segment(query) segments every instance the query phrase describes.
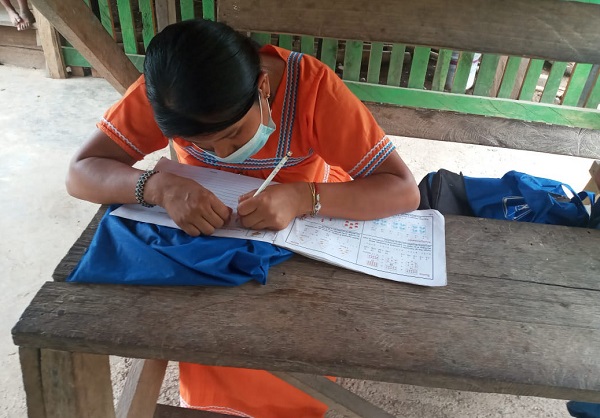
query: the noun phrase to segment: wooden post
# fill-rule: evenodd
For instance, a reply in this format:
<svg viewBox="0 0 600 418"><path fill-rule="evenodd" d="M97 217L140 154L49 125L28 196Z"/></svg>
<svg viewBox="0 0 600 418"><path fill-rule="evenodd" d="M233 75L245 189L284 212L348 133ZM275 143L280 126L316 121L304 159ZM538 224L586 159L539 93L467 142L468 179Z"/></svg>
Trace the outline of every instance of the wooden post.
<svg viewBox="0 0 600 418"><path fill-rule="evenodd" d="M160 32L168 25L176 22L176 4L175 0L156 0L155 5L157 24L157 31Z"/></svg>
<svg viewBox="0 0 600 418"><path fill-rule="evenodd" d="M43 398L43 391L41 371L40 350L35 348L26 348L20 347L19 352L24 388L26 396L26 401L28 416L30 418L46 418L46 413Z"/></svg>
<svg viewBox="0 0 600 418"><path fill-rule="evenodd" d="M62 54L59 35L58 33L46 18L34 7L33 10L37 24L37 28L38 34L46 62L47 73L50 78L61 79L67 78L67 73Z"/></svg>
<svg viewBox="0 0 600 418"><path fill-rule="evenodd" d="M87 60L116 90L123 94L126 90L140 75L138 71L125 54L106 31L90 9L80 0L31 0L31 2L38 11L45 16L48 20Z"/></svg>
<svg viewBox="0 0 600 418"><path fill-rule="evenodd" d="M41 372L44 404L47 418L83 417L90 418L115 418L109 360L107 355L76 353L46 349L41 349Z"/></svg>
<svg viewBox="0 0 600 418"><path fill-rule="evenodd" d="M161 386L163 382L168 361L164 360L152 360L134 359L128 374L126 382L117 406L116 418L121 418L154 417Z"/></svg>

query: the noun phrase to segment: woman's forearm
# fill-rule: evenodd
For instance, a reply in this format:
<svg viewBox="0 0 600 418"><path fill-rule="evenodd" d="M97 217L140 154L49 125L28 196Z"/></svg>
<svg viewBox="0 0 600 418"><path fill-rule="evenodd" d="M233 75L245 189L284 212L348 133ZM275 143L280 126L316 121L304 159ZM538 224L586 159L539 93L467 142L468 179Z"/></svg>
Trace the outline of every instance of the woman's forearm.
<svg viewBox="0 0 600 418"><path fill-rule="evenodd" d="M414 210L418 207L420 199L418 189L412 178L401 178L389 173L373 174L366 178L355 180L351 182L341 183L318 184L317 188L320 195L320 202L322 206L319 215L360 220L368 220L388 217L395 214L408 212Z"/></svg>
<svg viewBox="0 0 600 418"><path fill-rule="evenodd" d="M91 157L72 162L69 168L66 183L67 190L70 195L80 199L102 204L123 203L135 203L135 186L142 171L136 169L124 163L107 158Z"/></svg>

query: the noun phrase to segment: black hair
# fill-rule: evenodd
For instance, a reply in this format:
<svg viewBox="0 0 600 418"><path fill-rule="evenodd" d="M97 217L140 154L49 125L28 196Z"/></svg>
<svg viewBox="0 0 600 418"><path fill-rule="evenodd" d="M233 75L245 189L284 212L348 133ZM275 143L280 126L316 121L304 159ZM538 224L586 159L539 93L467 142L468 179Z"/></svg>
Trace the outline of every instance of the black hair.
<svg viewBox="0 0 600 418"><path fill-rule="evenodd" d="M170 137L175 136L188 137L216 132L231 126L242 118L258 98L258 80L261 70L257 44L249 38L235 31L225 24L200 19L185 21L170 25L154 37L148 46L144 66L145 81L148 99L153 109L156 122L165 136Z"/></svg>

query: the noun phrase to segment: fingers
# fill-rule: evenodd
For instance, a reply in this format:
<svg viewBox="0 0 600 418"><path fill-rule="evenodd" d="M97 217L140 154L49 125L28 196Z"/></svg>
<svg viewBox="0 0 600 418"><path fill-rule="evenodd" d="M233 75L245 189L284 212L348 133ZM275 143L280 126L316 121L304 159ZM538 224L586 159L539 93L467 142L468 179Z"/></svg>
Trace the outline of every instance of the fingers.
<svg viewBox="0 0 600 418"><path fill-rule="evenodd" d="M238 201L238 203L240 203L247 200L248 199L253 197L257 189L256 189L239 196Z"/></svg>
<svg viewBox="0 0 600 418"><path fill-rule="evenodd" d="M240 216L247 216L253 212L258 208L259 202L259 198L252 198L252 194L246 194L241 196L238 205L237 211Z"/></svg>

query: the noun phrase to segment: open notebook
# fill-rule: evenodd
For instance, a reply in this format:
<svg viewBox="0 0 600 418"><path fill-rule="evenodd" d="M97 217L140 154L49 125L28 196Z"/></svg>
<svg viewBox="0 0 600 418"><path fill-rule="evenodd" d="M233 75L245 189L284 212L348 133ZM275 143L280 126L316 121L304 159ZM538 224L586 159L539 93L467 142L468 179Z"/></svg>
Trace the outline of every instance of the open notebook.
<svg viewBox="0 0 600 418"><path fill-rule="evenodd" d="M254 231L245 228L235 222L215 232L215 236L250 239L273 243L296 253L342 267L386 279L426 286L445 286L446 280L444 217L436 210L423 210L371 221L361 221L331 218L306 216L294 219L283 231ZM164 158L159 161L155 169L169 172L193 179L211 191L224 203L236 211L238 196L258 188L263 180L212 169L180 164ZM121 205L111 215L177 228L177 226L164 209L158 206L147 208L137 205ZM238 219L234 212L232 219Z"/></svg>

